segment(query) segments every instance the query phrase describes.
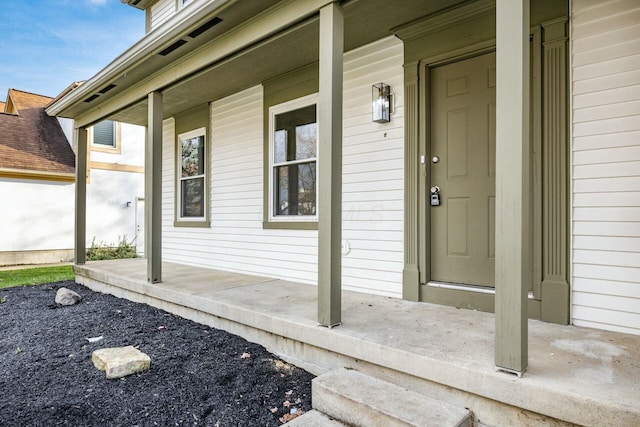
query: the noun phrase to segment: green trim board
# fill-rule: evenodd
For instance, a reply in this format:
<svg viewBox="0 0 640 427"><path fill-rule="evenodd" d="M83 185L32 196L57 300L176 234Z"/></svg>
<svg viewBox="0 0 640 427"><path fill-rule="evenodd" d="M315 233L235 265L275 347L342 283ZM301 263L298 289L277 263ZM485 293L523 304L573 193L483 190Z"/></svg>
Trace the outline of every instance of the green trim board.
<svg viewBox="0 0 640 427"><path fill-rule="evenodd" d="M162 163L163 141L163 95L159 92L150 92L148 96L148 121L145 151L145 253L147 260L147 283L153 283L162 282Z"/></svg>
<svg viewBox="0 0 640 427"><path fill-rule="evenodd" d="M317 221L294 221L278 222L269 220L270 188L270 164L269 160L270 152L270 118L269 109L273 106L319 92L319 79L318 62L303 67L289 72L285 74L263 82L263 229L272 229L317 230Z"/></svg>
<svg viewBox="0 0 640 427"><path fill-rule="evenodd" d="M475 310L485 312L493 313L495 295L492 288L482 292L464 287L458 287L452 286L444 287L439 284L434 283L420 285L420 301L427 301L431 303L450 306L458 308ZM528 298L527 303L529 319L542 320L542 306L541 301L532 298Z"/></svg>
<svg viewBox="0 0 640 427"><path fill-rule="evenodd" d="M211 199L210 190L211 168L211 150L210 113L210 108L209 104L205 104L178 114L174 116L175 123L174 130L174 157L176 165L174 180L174 219L173 223L174 227L206 228L210 228L210 205ZM205 177L204 181L205 207L205 216L203 221L193 221L180 219L178 210L180 205L179 196L178 168L179 154L178 143L180 134L181 135L204 127L205 137Z"/></svg>
<svg viewBox="0 0 640 427"><path fill-rule="evenodd" d="M86 128L77 128L75 131L76 161L75 179L76 183L75 188L74 238L75 264L81 265L86 263L86 208L87 204L86 189L87 156L88 152L88 132Z"/></svg>
<svg viewBox="0 0 640 427"><path fill-rule="evenodd" d="M342 258L341 248L342 236L342 182L343 96L344 14L341 6L335 2L323 7L320 11L319 87L318 100L318 257L318 280L317 317L319 325L331 327L341 324Z"/></svg>

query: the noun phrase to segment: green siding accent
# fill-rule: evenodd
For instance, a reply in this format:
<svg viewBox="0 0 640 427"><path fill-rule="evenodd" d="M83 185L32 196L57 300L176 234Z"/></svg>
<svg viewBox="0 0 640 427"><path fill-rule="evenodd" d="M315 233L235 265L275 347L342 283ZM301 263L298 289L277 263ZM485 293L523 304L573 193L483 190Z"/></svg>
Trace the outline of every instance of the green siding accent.
<svg viewBox="0 0 640 427"><path fill-rule="evenodd" d="M210 228L210 190L211 162L210 153L212 141L209 123L210 123L210 115L209 104L205 104L178 114L174 116L175 121L174 142L174 157L177 166L179 152L177 143L179 135L196 129L205 128L206 132L205 145L205 166L206 170L205 175L205 194L206 200L205 221L197 221L179 220L179 183L177 177L177 171L174 177L174 192L175 196L174 209L174 220L173 225L177 227L206 228Z"/></svg>
<svg viewBox="0 0 640 427"><path fill-rule="evenodd" d="M269 117L269 108L276 105L318 92L319 88L318 75L319 77L318 64L317 62L263 82L263 229L291 229L302 230L317 229L317 222L299 221L269 222L269 201L269 173L271 173L269 165L269 134L270 130Z"/></svg>

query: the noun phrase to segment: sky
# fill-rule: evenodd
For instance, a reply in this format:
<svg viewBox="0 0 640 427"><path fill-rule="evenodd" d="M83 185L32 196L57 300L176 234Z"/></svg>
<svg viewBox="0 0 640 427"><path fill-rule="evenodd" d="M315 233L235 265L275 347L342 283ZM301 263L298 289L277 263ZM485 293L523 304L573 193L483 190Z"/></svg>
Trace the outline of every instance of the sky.
<svg viewBox="0 0 640 427"><path fill-rule="evenodd" d="M144 35L145 21L144 12L124 4L119 0L1 0L0 15L0 101L5 101L9 87L51 97L55 97L74 81L87 80L111 62Z"/></svg>

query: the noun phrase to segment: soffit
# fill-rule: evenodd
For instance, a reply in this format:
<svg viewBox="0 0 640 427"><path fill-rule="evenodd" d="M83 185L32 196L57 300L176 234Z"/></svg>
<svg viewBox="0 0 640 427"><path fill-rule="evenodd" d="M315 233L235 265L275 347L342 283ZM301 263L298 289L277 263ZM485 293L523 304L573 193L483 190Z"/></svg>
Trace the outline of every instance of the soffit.
<svg viewBox="0 0 640 427"><path fill-rule="evenodd" d="M268 79L291 70L318 61L318 14L304 21L295 23L287 30L216 63L212 63L189 75L182 76L180 80L168 87L160 88L164 96L165 117L223 97L243 89L259 84ZM345 23L345 52L392 34L391 29L466 1L456 2L449 0L352 0L344 3ZM117 87L93 101L91 108L97 108L112 97L143 80L153 73L164 72L169 73L176 72L174 64L187 54L212 43L222 34L277 2L276 0L244 0L228 3L224 8L199 20L199 26L217 15L224 20L203 34L164 57L153 55L129 69L113 82ZM110 119L136 124L145 125L147 120L146 98L142 98L110 115ZM76 117L89 109L81 102L64 112ZM178 39L189 39L182 36L166 42L158 51L170 45Z"/></svg>

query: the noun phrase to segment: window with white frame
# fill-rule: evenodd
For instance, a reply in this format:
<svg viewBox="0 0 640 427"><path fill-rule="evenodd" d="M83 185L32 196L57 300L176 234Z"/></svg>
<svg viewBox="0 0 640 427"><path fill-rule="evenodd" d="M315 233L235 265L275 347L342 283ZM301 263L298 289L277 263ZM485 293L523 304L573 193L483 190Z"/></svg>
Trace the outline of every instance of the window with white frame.
<svg viewBox="0 0 640 427"><path fill-rule="evenodd" d="M178 195L178 220L197 221L206 221L207 198L206 193L206 170L207 166L206 151L206 128L201 128L178 135L178 142L177 157L178 183L177 187Z"/></svg>
<svg viewBox="0 0 640 427"><path fill-rule="evenodd" d="M317 95L315 94L271 107L269 111L270 123L270 185L270 220L277 221L317 221L317 116L316 111Z"/></svg>

